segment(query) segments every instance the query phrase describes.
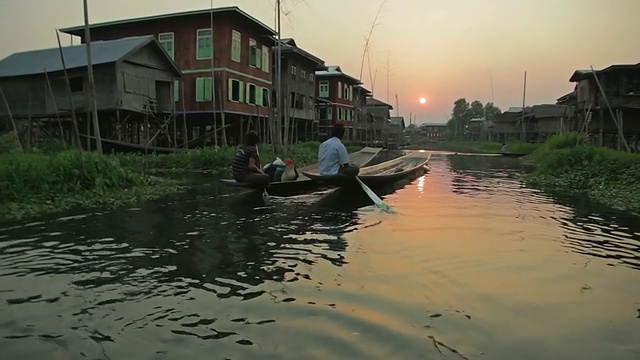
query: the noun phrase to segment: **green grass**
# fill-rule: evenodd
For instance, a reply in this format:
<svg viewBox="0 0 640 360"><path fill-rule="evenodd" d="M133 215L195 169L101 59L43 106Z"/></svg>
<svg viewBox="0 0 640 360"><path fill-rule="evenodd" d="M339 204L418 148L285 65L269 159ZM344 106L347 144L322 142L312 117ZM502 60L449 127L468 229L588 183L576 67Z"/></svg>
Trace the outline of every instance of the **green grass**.
<svg viewBox="0 0 640 360"><path fill-rule="evenodd" d="M526 184L545 190L555 191L560 190L586 194L594 200L618 209L640 211L640 180L640 155L590 145L587 137L576 133L556 135L530 156L536 167L535 171L526 177Z"/></svg>

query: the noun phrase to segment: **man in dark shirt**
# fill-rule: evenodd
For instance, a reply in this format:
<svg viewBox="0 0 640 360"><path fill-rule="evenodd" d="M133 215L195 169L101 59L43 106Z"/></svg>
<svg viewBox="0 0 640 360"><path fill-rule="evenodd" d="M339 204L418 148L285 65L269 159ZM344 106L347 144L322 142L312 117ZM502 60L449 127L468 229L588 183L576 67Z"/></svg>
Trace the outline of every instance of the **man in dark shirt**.
<svg viewBox="0 0 640 360"><path fill-rule="evenodd" d="M239 147L234 157L232 164L232 171L234 179L239 182L246 182L258 185L267 185L269 182L269 176L262 171L257 149L257 145L259 141L258 135L254 132L250 132L245 135L245 143Z"/></svg>

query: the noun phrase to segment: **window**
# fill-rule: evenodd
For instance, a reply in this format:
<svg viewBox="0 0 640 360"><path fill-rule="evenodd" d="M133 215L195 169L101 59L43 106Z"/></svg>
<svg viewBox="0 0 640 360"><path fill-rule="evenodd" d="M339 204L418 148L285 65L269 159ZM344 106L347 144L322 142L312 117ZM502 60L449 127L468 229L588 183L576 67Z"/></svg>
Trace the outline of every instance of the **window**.
<svg viewBox="0 0 640 360"><path fill-rule="evenodd" d="M305 70L301 70L301 77L302 79L306 79L306 72Z"/></svg>
<svg viewBox="0 0 640 360"><path fill-rule="evenodd" d="M241 81L234 79L229 79L228 84L228 97L230 101L235 102L242 102L243 100L243 84Z"/></svg>
<svg viewBox="0 0 640 360"><path fill-rule="evenodd" d="M180 83L179 80L174 80L174 101L177 102L179 101L180 97L180 86L179 88Z"/></svg>
<svg viewBox="0 0 640 360"><path fill-rule="evenodd" d="M261 56L259 55L257 45L255 40L253 39L249 39L249 65L253 67L260 67L259 64L261 61Z"/></svg>
<svg viewBox="0 0 640 360"><path fill-rule="evenodd" d="M290 108L295 108L296 103L297 99L297 94L293 92L290 92L289 95L290 98L289 101Z"/></svg>
<svg viewBox="0 0 640 360"><path fill-rule="evenodd" d="M160 44L165 50L171 59L174 59L174 34L172 33L162 33L158 35L158 39Z"/></svg>
<svg viewBox="0 0 640 360"><path fill-rule="evenodd" d="M320 81L319 84L319 97L324 98L328 98L329 96L329 82L327 81Z"/></svg>
<svg viewBox="0 0 640 360"><path fill-rule="evenodd" d="M82 92L83 90L84 80L83 82L83 77L74 77L69 79L70 84L71 92Z"/></svg>
<svg viewBox="0 0 640 360"><path fill-rule="evenodd" d="M241 60L241 33L235 30L232 30L232 42L231 55L231 59L236 62L240 62Z"/></svg>
<svg viewBox="0 0 640 360"><path fill-rule="evenodd" d="M267 73L269 73L270 69L269 68L269 48L265 46L262 46L262 70Z"/></svg>
<svg viewBox="0 0 640 360"><path fill-rule="evenodd" d="M262 88L262 106L267 107L269 107L270 103L270 90L267 88Z"/></svg>
<svg viewBox="0 0 640 360"><path fill-rule="evenodd" d="M256 97L257 91L256 85L249 83L247 83L247 88L246 92L247 96L246 97L246 101L248 104L255 105L257 101Z"/></svg>
<svg viewBox="0 0 640 360"><path fill-rule="evenodd" d="M313 84L314 80L314 74L310 74L309 77L310 82L312 82Z"/></svg>
<svg viewBox="0 0 640 360"><path fill-rule="evenodd" d="M332 108L328 108L327 111L327 119L329 120L333 120L333 113Z"/></svg>
<svg viewBox="0 0 640 360"><path fill-rule="evenodd" d="M338 82L338 98L341 99L343 94L343 90L342 83L340 82Z"/></svg>
<svg viewBox="0 0 640 360"><path fill-rule="evenodd" d="M295 78L297 74L297 67L294 65L292 65L291 68L291 73L292 77L294 77Z"/></svg>
<svg viewBox="0 0 640 360"><path fill-rule="evenodd" d="M197 50L196 59L211 59L213 51L212 50L212 43L213 41L211 29L198 29L197 32Z"/></svg>
<svg viewBox="0 0 640 360"><path fill-rule="evenodd" d="M344 98L345 100L349 100L350 99L349 92L349 87L346 83L344 86Z"/></svg>
<svg viewBox="0 0 640 360"><path fill-rule="evenodd" d="M205 78L196 78L196 102L212 101L212 96L211 77Z"/></svg>

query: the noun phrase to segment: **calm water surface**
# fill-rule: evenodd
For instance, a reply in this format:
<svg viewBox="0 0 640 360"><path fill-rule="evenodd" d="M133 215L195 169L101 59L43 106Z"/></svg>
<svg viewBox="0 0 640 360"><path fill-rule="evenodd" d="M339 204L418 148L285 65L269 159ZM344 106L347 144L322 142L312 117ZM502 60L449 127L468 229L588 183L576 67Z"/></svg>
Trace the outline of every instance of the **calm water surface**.
<svg viewBox="0 0 640 360"><path fill-rule="evenodd" d="M385 201L396 209L396 214L380 214L361 193L337 191L288 199L274 199L266 206L259 195L225 195L213 185L200 187L185 194L123 210L52 218L33 223L0 226L0 359L12 359L422 359L640 359L640 217L611 212L561 196L555 197L521 186L519 161L498 157L433 154L431 172L385 195Z"/></svg>

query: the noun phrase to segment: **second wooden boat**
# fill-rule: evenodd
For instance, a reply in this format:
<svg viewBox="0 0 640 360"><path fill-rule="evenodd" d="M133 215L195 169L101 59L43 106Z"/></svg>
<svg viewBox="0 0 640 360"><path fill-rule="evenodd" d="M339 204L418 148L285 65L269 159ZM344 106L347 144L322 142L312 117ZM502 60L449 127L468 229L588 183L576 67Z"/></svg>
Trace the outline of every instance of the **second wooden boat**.
<svg viewBox="0 0 640 360"><path fill-rule="evenodd" d="M405 155L398 158L375 165L361 168L358 177L364 184L369 185L385 184L392 183L424 170L431 156L429 152L422 151L410 152ZM357 186L358 184L355 179L340 175L323 176L316 171L312 172L302 172L305 176L316 181L336 186Z"/></svg>

